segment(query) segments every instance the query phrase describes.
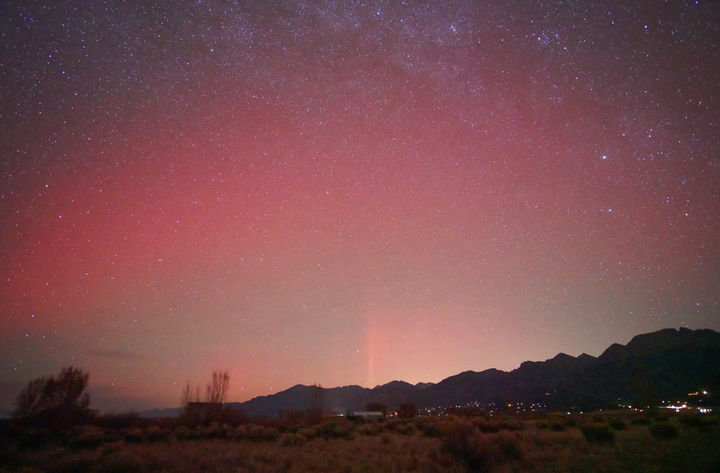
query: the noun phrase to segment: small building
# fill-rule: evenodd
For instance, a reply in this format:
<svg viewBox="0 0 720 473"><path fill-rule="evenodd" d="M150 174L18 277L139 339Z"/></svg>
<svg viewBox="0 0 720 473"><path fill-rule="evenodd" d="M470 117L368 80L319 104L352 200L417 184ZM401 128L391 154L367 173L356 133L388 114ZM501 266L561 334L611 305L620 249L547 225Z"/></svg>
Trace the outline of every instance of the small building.
<svg viewBox="0 0 720 473"><path fill-rule="evenodd" d="M384 419L384 414L379 411L354 411L348 413L347 417L352 420L357 420L355 419L364 420L377 420Z"/></svg>
<svg viewBox="0 0 720 473"><path fill-rule="evenodd" d="M187 407L187 412L195 412L204 413L212 410L217 409L223 405L221 403L199 402L188 402Z"/></svg>
<svg viewBox="0 0 720 473"><path fill-rule="evenodd" d="M222 407L222 403L196 402L188 402L183 414L186 421L192 424L200 424L209 422L215 418L221 413Z"/></svg>

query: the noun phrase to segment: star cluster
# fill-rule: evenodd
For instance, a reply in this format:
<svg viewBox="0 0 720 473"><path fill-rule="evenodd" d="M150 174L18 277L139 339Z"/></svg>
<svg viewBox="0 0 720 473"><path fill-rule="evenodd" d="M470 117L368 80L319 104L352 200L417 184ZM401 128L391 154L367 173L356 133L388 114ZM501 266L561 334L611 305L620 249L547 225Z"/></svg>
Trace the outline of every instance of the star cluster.
<svg viewBox="0 0 720 473"><path fill-rule="evenodd" d="M524 360L544 360L560 352L597 355L608 346L644 332L680 326L717 329L720 298L720 68L720 7L712 1L633 3L614 1L489 2L457 1L321 1L235 2L223 0L130 2L7 2L0 6L0 224L0 406L9 406L24 382L71 364L88 369L95 408L117 410L177 405L184 382L204 383L215 367L231 372L231 400L241 401L301 384L376 386L389 381L434 382L464 370L514 369Z"/></svg>

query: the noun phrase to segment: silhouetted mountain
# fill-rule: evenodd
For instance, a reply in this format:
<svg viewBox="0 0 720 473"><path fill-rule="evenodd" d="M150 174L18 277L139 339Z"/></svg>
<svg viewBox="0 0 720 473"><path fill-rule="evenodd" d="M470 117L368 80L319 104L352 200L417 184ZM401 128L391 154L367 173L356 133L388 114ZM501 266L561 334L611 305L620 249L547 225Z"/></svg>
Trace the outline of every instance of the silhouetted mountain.
<svg viewBox="0 0 720 473"><path fill-rule="evenodd" d="M627 345L613 344L598 358L585 354L575 357L562 353L544 362L523 362L519 368L510 372L491 369L480 372L468 371L448 378L436 384L420 383L414 386L398 380L372 389L355 386L322 389L322 407L325 412L344 413L349 410L363 410L370 402L379 402L394 410L402 403L411 402L420 407L444 407L474 403L505 405L509 403L541 404L550 409L589 408L619 404L652 404L660 401L684 398L690 392L706 390L713 394L720 391L720 334L712 330L681 330L667 329L634 337ZM250 416L276 416L280 411L303 410L311 407L311 387L299 385L274 395L258 397L243 403L229 403Z"/></svg>

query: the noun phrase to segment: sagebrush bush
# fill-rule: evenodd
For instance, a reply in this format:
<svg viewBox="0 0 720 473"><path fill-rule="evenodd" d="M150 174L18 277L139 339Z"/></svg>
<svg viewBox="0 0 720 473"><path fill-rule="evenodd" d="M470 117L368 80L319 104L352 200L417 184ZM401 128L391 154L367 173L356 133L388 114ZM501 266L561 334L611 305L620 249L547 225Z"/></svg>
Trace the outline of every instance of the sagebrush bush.
<svg viewBox="0 0 720 473"><path fill-rule="evenodd" d="M86 425L76 431L75 436L72 440L72 443L75 448L84 448L93 449L98 447L107 441L104 431L98 427Z"/></svg>
<svg viewBox="0 0 720 473"><path fill-rule="evenodd" d="M318 436L326 439L349 438L353 429L353 424L343 419L331 419L333 420L326 421L319 425L316 430Z"/></svg>
<svg viewBox="0 0 720 473"><path fill-rule="evenodd" d="M182 440L186 440L190 438L191 431L190 430L187 426L183 425L181 425L174 430L174 434L177 439Z"/></svg>
<svg viewBox="0 0 720 473"><path fill-rule="evenodd" d="M497 421L493 421L489 422L481 418L477 418L472 421L475 426L480 432L487 433L496 433L503 429L505 426L504 422Z"/></svg>
<svg viewBox="0 0 720 473"><path fill-rule="evenodd" d="M307 440L310 440L316 437L317 433L315 429L313 428L302 428L297 432L301 435Z"/></svg>
<svg viewBox="0 0 720 473"><path fill-rule="evenodd" d="M218 422L213 422L208 426L201 430L201 437L207 439L218 438L222 438L226 437L227 433L227 429L220 426Z"/></svg>
<svg viewBox="0 0 720 473"><path fill-rule="evenodd" d="M711 417L705 414L683 414L679 419L680 424L688 428L695 428L701 430L706 430L713 427L717 427L718 423L717 419Z"/></svg>
<svg viewBox="0 0 720 473"><path fill-rule="evenodd" d="M67 454L51 459L46 467L46 471L50 471L56 473L78 473L91 472L98 461L98 455L94 452L85 450L72 454ZM24 467L21 471L28 471ZM34 470L38 471L42 470Z"/></svg>
<svg viewBox="0 0 720 473"><path fill-rule="evenodd" d="M615 419L611 419L608 423L610 427L614 430L626 430L627 426L625 422L621 419L613 418Z"/></svg>
<svg viewBox="0 0 720 473"><path fill-rule="evenodd" d="M150 442L154 442L165 441L171 439L173 434L171 430L167 428L163 428L156 425L148 427L145 431L145 435Z"/></svg>
<svg viewBox="0 0 720 473"><path fill-rule="evenodd" d="M613 430L608 425L602 424L590 424L581 426L581 431L588 442L602 444L613 444L615 440L615 435Z"/></svg>
<svg viewBox="0 0 720 473"><path fill-rule="evenodd" d="M395 431L400 434L407 435L413 435L417 430L416 425L412 422L400 422L395 427Z"/></svg>
<svg viewBox="0 0 720 473"><path fill-rule="evenodd" d="M446 426L441 437L441 451L451 456L472 471L480 472L489 471L507 462L521 457L521 450L516 438L509 434L490 435L482 433L470 422L460 419Z"/></svg>
<svg viewBox="0 0 720 473"><path fill-rule="evenodd" d="M555 421L553 421L550 425L550 430L558 432L564 431L566 428L565 424L561 422Z"/></svg>
<svg viewBox="0 0 720 473"><path fill-rule="evenodd" d="M298 433L285 433L280 436L280 445L286 447L290 447L301 446L306 442L306 438L302 435Z"/></svg>
<svg viewBox="0 0 720 473"><path fill-rule="evenodd" d="M563 421L566 427L572 428L573 427L577 427L578 423L576 418L569 415L565 417Z"/></svg>
<svg viewBox="0 0 720 473"><path fill-rule="evenodd" d="M128 449L122 449L114 452L107 457L97 460L93 471L100 473L118 473L135 472L142 473L148 471L147 462L142 458L138 456L136 452Z"/></svg>
<svg viewBox="0 0 720 473"><path fill-rule="evenodd" d="M249 440L254 442L269 441L274 441L281 435L278 429L274 427L266 427L261 425L251 424L244 424L235 429L230 435L233 438L237 440Z"/></svg>
<svg viewBox="0 0 720 473"><path fill-rule="evenodd" d="M441 431L436 422L427 422L421 426L423 433L428 437L441 437Z"/></svg>
<svg viewBox="0 0 720 473"><path fill-rule="evenodd" d="M667 440L677 438L679 434L679 430L677 426L668 422L658 422L649 426L649 430L652 435L660 439Z"/></svg>
<svg viewBox="0 0 720 473"><path fill-rule="evenodd" d="M135 443L141 443L146 441L147 439L143 429L136 427L132 427L123 430L123 438L126 442Z"/></svg>
<svg viewBox="0 0 720 473"><path fill-rule="evenodd" d="M642 417L639 416L634 418L630 421L631 424L636 425L649 425L653 423L652 419L647 417L642 416Z"/></svg>

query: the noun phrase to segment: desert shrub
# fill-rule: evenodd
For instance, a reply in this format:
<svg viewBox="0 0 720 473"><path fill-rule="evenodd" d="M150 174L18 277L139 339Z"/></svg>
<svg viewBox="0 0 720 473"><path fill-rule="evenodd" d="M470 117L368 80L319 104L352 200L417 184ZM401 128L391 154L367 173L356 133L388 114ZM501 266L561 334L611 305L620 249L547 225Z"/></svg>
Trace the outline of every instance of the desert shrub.
<svg viewBox="0 0 720 473"><path fill-rule="evenodd" d="M316 431L318 436L326 439L345 438L350 438L353 427L353 424L341 419L339 421L333 419L322 423L318 426Z"/></svg>
<svg viewBox="0 0 720 473"><path fill-rule="evenodd" d="M473 421L474 424L480 432L487 433L497 433L503 430L517 431L522 430L526 427L523 422L518 420L498 420L488 421L481 417L476 417Z"/></svg>
<svg viewBox="0 0 720 473"><path fill-rule="evenodd" d="M284 447L288 447L301 446L306 442L306 438L302 435L298 433L284 433L280 438L280 445Z"/></svg>
<svg viewBox="0 0 720 473"><path fill-rule="evenodd" d="M19 446L11 442L0 441L0 465L4 465L4 468L10 471L15 470L19 470L22 464L22 455Z"/></svg>
<svg viewBox="0 0 720 473"><path fill-rule="evenodd" d="M153 425L146 429L145 433L148 440L152 442L169 440L172 436L173 433L170 429L162 428L156 425Z"/></svg>
<svg viewBox="0 0 720 473"><path fill-rule="evenodd" d="M412 435L418 430L414 423L408 422L403 422L399 423L395 426L395 430L398 434L407 435Z"/></svg>
<svg viewBox="0 0 720 473"><path fill-rule="evenodd" d="M374 425L369 423L368 423L360 425L357 429L356 429L358 433L368 436L373 436L377 434L378 433L378 429L376 429Z"/></svg>
<svg viewBox="0 0 720 473"><path fill-rule="evenodd" d="M41 447L47 444L52 438L53 434L51 430L47 428L21 428L16 431L14 438L22 448L30 448L32 449Z"/></svg>
<svg viewBox="0 0 720 473"><path fill-rule="evenodd" d="M441 441L441 451L451 456L470 470L480 472L489 471L511 460L521 458L521 451L517 439L510 434L505 434L489 436L481 433L470 422L462 421L456 421L445 427Z"/></svg>
<svg viewBox="0 0 720 473"><path fill-rule="evenodd" d="M668 422L658 422L649 426L649 430L652 435L656 437L661 439L666 440L677 438L679 434L679 430L677 426Z"/></svg>
<svg viewBox="0 0 720 473"><path fill-rule="evenodd" d="M504 424L504 428L511 431L520 431L524 430L525 426L524 422L520 420L516 420L512 419L514 420L510 420Z"/></svg>
<svg viewBox="0 0 720 473"><path fill-rule="evenodd" d="M147 471L147 465L133 450L125 448L114 452L105 458L98 462L94 470L100 473L120 473L133 472L142 473Z"/></svg>
<svg viewBox="0 0 720 473"><path fill-rule="evenodd" d="M503 461L510 460L519 460L522 456L522 451L517 437L512 434L500 433L495 439L495 441L500 448L503 455Z"/></svg>
<svg viewBox="0 0 720 473"><path fill-rule="evenodd" d="M232 427L236 427L240 425L249 421L248 417L241 411L233 408L229 406L223 406L218 416L218 421L222 423Z"/></svg>
<svg viewBox="0 0 720 473"><path fill-rule="evenodd" d="M614 430L626 430L627 426L625 422L621 419L614 418L616 419L611 419L608 424Z"/></svg>
<svg viewBox="0 0 720 473"><path fill-rule="evenodd" d="M588 424L581 427L581 430L586 440L591 443L608 444L613 444L615 440L615 435L613 430L611 430L609 426L605 425Z"/></svg>
<svg viewBox="0 0 720 473"><path fill-rule="evenodd" d="M263 439L266 441L274 441L278 439L279 437L279 432L277 428L271 427L266 427L264 428L264 432Z"/></svg>
<svg viewBox="0 0 720 473"><path fill-rule="evenodd" d="M117 441L119 442L107 443L103 444L98 450L98 455L102 458L108 457L116 452L128 447L121 441Z"/></svg>
<svg viewBox="0 0 720 473"><path fill-rule="evenodd" d="M248 440L255 439L259 439L259 429L263 428L254 424L244 424L237 427L232 435L232 437L239 440L243 439Z"/></svg>
<svg viewBox="0 0 720 473"><path fill-rule="evenodd" d="M639 416L634 418L630 421L631 424L636 425L649 425L653 423L652 419L644 416L641 417Z"/></svg>
<svg viewBox="0 0 720 473"><path fill-rule="evenodd" d="M179 426L174 430L174 434L177 439L182 440L186 440L191 437L190 436L191 432L189 428L184 425L180 425L182 426Z"/></svg>
<svg viewBox="0 0 720 473"><path fill-rule="evenodd" d="M123 438L126 442L135 443L141 443L146 441L147 439L144 432L141 428L129 428L123 430Z"/></svg>
<svg viewBox="0 0 720 473"><path fill-rule="evenodd" d="M85 450L71 454L65 454L58 457L51 461L46 465L47 471L51 471L57 473L79 473L90 472L97 462L97 455L93 452Z"/></svg>
<svg viewBox="0 0 720 473"><path fill-rule="evenodd" d="M106 438L103 430L97 427L85 425L77 431L72 443L75 448L84 448L93 449L103 444L106 440Z"/></svg>
<svg viewBox="0 0 720 473"><path fill-rule="evenodd" d="M709 428L718 426L718 421L715 419L703 414L685 414L679 417L679 421L684 427L691 428L695 428L701 430L706 430Z"/></svg>
<svg viewBox="0 0 720 473"><path fill-rule="evenodd" d="M229 437L234 440L241 440L245 438L246 438L247 426L248 424L238 426L229 433Z"/></svg>
<svg viewBox="0 0 720 473"><path fill-rule="evenodd" d="M430 421L426 421L428 422L423 422L419 424L419 428L423 431L424 435L431 437L441 437L441 431L436 422Z"/></svg>
<svg viewBox="0 0 720 473"><path fill-rule="evenodd" d="M273 427L269 427L253 424L245 424L240 426L233 432L231 432L230 436L235 439L246 439L254 442L269 441L274 441L281 435L278 429Z"/></svg>
<svg viewBox="0 0 720 473"><path fill-rule="evenodd" d="M480 432L487 433L496 433L500 431L500 430L504 428L504 423L499 421L487 422L481 419L477 419L474 422L475 425Z"/></svg>
<svg viewBox="0 0 720 473"><path fill-rule="evenodd" d="M577 427L578 423L576 418L568 415L569 416L565 417L563 421L566 427L572 428L573 427Z"/></svg>
<svg viewBox="0 0 720 473"><path fill-rule="evenodd" d="M227 429L222 427L216 422L212 422L210 425L201 429L201 437L206 439L221 438L226 437L227 433Z"/></svg>
<svg viewBox="0 0 720 473"><path fill-rule="evenodd" d="M550 425L550 430L558 432L564 431L566 428L565 424L561 422L557 421L553 421Z"/></svg>
<svg viewBox="0 0 720 473"><path fill-rule="evenodd" d="M317 434L315 429L311 428L302 428L297 432L301 435L307 440L310 440L316 437Z"/></svg>

